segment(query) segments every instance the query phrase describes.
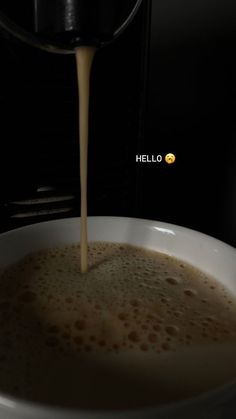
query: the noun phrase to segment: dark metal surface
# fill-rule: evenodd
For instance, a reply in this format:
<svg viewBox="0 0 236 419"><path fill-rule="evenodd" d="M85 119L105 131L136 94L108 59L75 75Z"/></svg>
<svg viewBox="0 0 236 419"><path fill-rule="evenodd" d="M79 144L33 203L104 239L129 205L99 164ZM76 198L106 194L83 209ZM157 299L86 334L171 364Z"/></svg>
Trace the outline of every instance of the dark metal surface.
<svg viewBox="0 0 236 419"><path fill-rule="evenodd" d="M69 41L73 44L77 42L82 43L89 43L102 44L110 41L119 34L130 22L140 6L142 0L52 0L49 2L46 0L34 0L35 8L35 28L38 33L46 34L50 37L53 34L67 34Z"/></svg>
<svg viewBox="0 0 236 419"><path fill-rule="evenodd" d="M90 45L101 46L111 42L119 36L123 31L132 21L143 0L53 0L49 1L45 0L35 0L30 3L31 14L27 13L27 20L24 16L26 4L23 8L19 8L14 0L8 1L4 0L0 7L0 30L12 35L32 46L58 53L73 53L76 46L83 45ZM19 10L18 16L14 11L15 8Z"/></svg>

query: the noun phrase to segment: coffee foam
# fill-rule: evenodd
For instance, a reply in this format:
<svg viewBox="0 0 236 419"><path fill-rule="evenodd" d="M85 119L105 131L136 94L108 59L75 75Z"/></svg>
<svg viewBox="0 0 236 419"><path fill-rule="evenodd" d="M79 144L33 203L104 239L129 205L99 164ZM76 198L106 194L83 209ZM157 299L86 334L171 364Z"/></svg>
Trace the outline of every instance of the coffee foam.
<svg viewBox="0 0 236 419"><path fill-rule="evenodd" d="M36 399L40 395L33 394L32 375L33 366L39 363L60 365L70 358L74 361L85 356L115 356L120 358L134 354L156 359L191 348L202 347L218 342L236 342L236 299L221 284L190 266L169 256L127 245L104 243L91 243L89 247L90 268L87 274L80 274L80 254L78 245L56 248L30 255L16 265L5 270L0 277L0 362L3 372L0 381L0 388ZM13 387L9 379L12 369L18 376Z"/></svg>

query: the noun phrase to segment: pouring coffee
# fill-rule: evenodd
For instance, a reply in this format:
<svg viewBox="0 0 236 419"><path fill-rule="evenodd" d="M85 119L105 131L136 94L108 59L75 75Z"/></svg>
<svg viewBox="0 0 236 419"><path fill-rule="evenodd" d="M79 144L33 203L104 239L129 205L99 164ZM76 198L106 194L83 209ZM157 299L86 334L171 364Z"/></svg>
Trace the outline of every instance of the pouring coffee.
<svg viewBox="0 0 236 419"><path fill-rule="evenodd" d="M180 272L178 277L169 273L166 267L165 258L163 266L161 261L157 263L157 266L145 268L145 259L143 255L139 256L139 264L136 264L136 258L127 265L128 258L126 253L124 258L124 265L115 270L118 276L121 271L121 280L125 283L124 292L127 285L123 272L127 273L127 276L132 279L133 271L138 280L132 281L135 282L135 286L141 285L138 290L138 298L130 298L126 301L127 293L121 294L122 305L125 302L121 312L119 306L115 306L115 311L119 310L116 314L108 310L108 315L104 315L104 297L102 300L102 304L97 304L91 299L95 310L93 318L96 321L92 322L90 321L91 316L81 320L81 316L93 313L90 308L90 301L84 306L75 299L73 301L72 297L81 298L80 295L85 296L84 288L78 296L71 287L65 268L65 257L61 249L59 254L62 259L62 266L56 266L56 273L53 276L55 287L46 295L47 303L44 306L45 293L41 299L41 290L45 291L44 281L40 266L34 259L29 261L32 263L29 270L26 264L23 268L27 272L35 272L36 282L23 273L23 278L26 278L25 282L20 280L18 294L7 287L4 289L4 285L17 284L17 281L8 280L11 272L9 270L7 278L1 281L2 290L5 291L6 300L1 300L1 318L5 328L6 338L9 330L15 330L18 341L26 344L26 349L31 351L28 339L25 339L25 335L19 335L17 327L14 329L14 325L19 326L25 332L25 318L28 318L30 327L33 324L32 328L38 336L41 330L51 334L44 337L41 333L43 350L51 354L48 364L55 366L56 362L55 352L62 339L62 350L64 350L64 345L68 351L62 354L66 358L64 370L68 373L68 359L70 364L72 357L71 352L75 351L87 359L90 369L89 371L87 365L80 363L85 368L84 380L81 381L81 388L85 389L85 397L91 396L91 390L87 390L84 384L85 379L93 379L93 374L98 381L93 388L100 390L104 398L104 402L96 390L95 395L99 403L99 406L94 403L95 408L108 408L107 398L110 404L110 398L107 397L95 368L91 371L91 355L93 356L93 346L98 343L100 352L105 353L105 361L108 362L113 357L118 363L110 364L108 369L111 375L111 380L107 380L107 377L101 374L107 386L107 391L116 387L113 384L118 384L117 392L114 393L120 395L121 389L125 398L131 394L133 389L133 400L115 401L112 407L126 408L162 403L167 400L171 403L172 401L195 393L183 378L183 371L188 373L195 384L197 375L189 373L190 369L186 368L187 352L197 348L197 345L191 344L198 341L194 338L200 336L200 342L210 343L210 350L208 351L208 358L211 362L213 358L211 351L216 355L221 342L227 344L222 348L231 351L231 357L229 356L229 351L224 354L219 354L219 363L214 360L212 369L214 370L214 361L218 367L224 366L222 360L227 359L229 376L227 377L227 380L235 376L231 366L231 359L233 360L235 345L234 319L234 312L230 306L234 306L234 297L231 298L227 293L222 294L222 289L219 289L222 299L219 299L215 294L218 287L204 276L198 276L203 279L203 286L206 289L208 300L202 295L202 289L187 286L182 276L185 265L179 266ZM88 128L89 73L95 49L101 45L93 43L76 44L75 48L77 59L78 59L79 78L82 76L81 86L85 88L85 94L80 91L80 102L82 97L87 100L84 106L83 118L85 124L85 133L82 136L86 147L87 134L86 132ZM69 295L65 297L64 289L62 289L63 302L64 300L69 313L78 317L70 323L64 324L63 312L60 298L57 302L56 310L53 311L54 305L52 303L56 291L59 291L58 283L63 284L62 277L65 275L65 289L68 290ZM145 239L154 231L157 232L160 230L164 233L160 241L166 243L166 237L175 238L176 236L175 231L170 230L170 225L167 230L161 226L149 226L147 231L142 231L143 242L139 244L145 244ZM55 400L47 399L48 402L61 405L63 403L59 392L57 392L58 370L61 370L60 353L58 358L59 362L56 366L55 387L50 385L47 368L47 374L45 374L47 385L55 391ZM76 262L79 254L78 248L73 248L76 256L74 276L75 275L75 285L88 284L92 288L92 282L89 275L94 273L90 271L87 276L81 276L81 283L79 278L78 266L80 265ZM112 332L121 331L125 338L122 343L124 345L129 344L128 351L123 353L124 359L123 370L119 368L120 356L120 342L112 340L117 338L117 334ZM110 290L106 283L111 283L111 294L106 294L109 297L105 298L110 303L114 294L114 300L117 301L119 288L116 288L117 284L114 282L114 269L111 269L111 281L104 281L106 291ZM14 366L12 362L11 353L13 358L16 352L15 349L21 346L16 344L11 346L12 352L9 351L9 344L3 333L3 343L7 343L5 351L9 355L8 363L5 362L4 353L1 354L0 360L5 365ZM212 379L213 376L205 368L196 367L197 363L190 360L190 366L195 366L196 373L203 373L203 378L200 377L199 382L205 386L206 382L205 377ZM101 327L102 336L87 332L87 322L97 331L96 324L102 305ZM39 346L37 345L34 346L41 362L42 362L44 370L39 367L40 364L36 361L36 368L30 368L31 374L45 371L45 364L42 362L43 356ZM168 391L163 390L163 383L166 383L168 377L170 384L175 383L177 391L174 391L174 397L166 398ZM27 360L26 369L23 368L23 374L18 374L19 377L26 377L27 384L31 388L28 371L29 370L29 356L23 356L23 364ZM81 401L77 398L77 389L79 388L75 385L70 387L76 390L75 401L77 407L88 406L86 399ZM108 250L118 248L118 259L127 248L119 245L108 245ZM147 385L149 377L145 374L150 372L154 379L160 379L160 391L156 391L157 388L156 381L153 382L151 377L149 386ZM216 296L215 314L207 311L213 307L208 303L211 297L213 302ZM154 370L153 366L158 365L150 362L150 354L155 356L155 363L160 361L160 366ZM129 225L129 236L135 237L139 229L136 226L132 232ZM70 372L64 379L66 390L71 378ZM229 327L228 314L231 313L233 336ZM77 374L74 363L71 365L71 371L75 372L75 379L83 374ZM8 377L12 376L15 380L16 368L12 368L12 374L6 371ZM14 391L22 391L22 381L17 388L14 380ZM190 391L188 394L180 392L181 379L185 390ZM39 402L45 402L42 392L37 390L40 397ZM47 246L52 235L50 232L46 234ZM131 374L127 374L126 364L132 369ZM47 398L49 394L45 385L42 386ZM106 225L102 229L102 231L110 230L106 220ZM160 395L163 394L164 398L159 400L156 399L156 394ZM73 400L65 400L71 409ZM116 368L118 372L118 379L120 376L124 381L116 380ZM135 364L136 349L139 351L137 363ZM96 290L101 291L101 282L99 281ZM107 348L112 352L107 356L107 353L102 351ZM132 293L137 290L134 286L129 286ZM19 357L26 353L18 349ZM145 306L144 292L149 303ZM180 369L173 373L173 365ZM162 354L166 361L165 365L160 357ZM42 382L33 377L35 384ZM191 248L188 238L186 248ZM53 281L47 279L51 287L53 286ZM154 291L160 299L154 299ZM160 367L163 368L163 374L161 378ZM137 380L137 373L141 375L141 379ZM73 311L82 308L84 312ZM183 362L179 362L179 356L182 356ZM73 333L69 334L68 331L71 327ZM114 257L112 253L111 261L114 263ZM48 269L46 268L45 276L48 276ZM214 244L214 256L217 245ZM70 270L72 265L70 261L68 264ZM127 240L126 228L124 239ZM105 334L106 340L100 339ZM137 397L137 390L139 390L140 397ZM104 248L102 250L102 258L104 257ZM55 253L49 255L54 259ZM27 333L31 331L31 327L26 330ZM69 338L70 343L69 349L67 344ZM77 224L74 225L74 230L77 229ZM222 310L222 305L225 306L225 311ZM172 365L167 358L172 359ZM211 384L206 385L206 388L211 387ZM65 417L62 411L60 417ZM40 286L38 291L35 284ZM70 398L72 391L68 391ZM32 242L41 242L37 239ZM179 290L180 299L178 299L178 290ZM207 352L206 346L202 349ZM213 388L217 383L215 382L212 385ZM30 399L24 394L23 395L28 400ZM179 311L178 305L182 304ZM199 258L205 260L205 256ZM37 323L31 323L35 319ZM195 282L199 283L198 277ZM165 370L164 365L169 367ZM125 373L129 378L126 380ZM59 227L62 233L62 226ZM112 237L115 240L117 235ZM205 246L198 246L198 249ZM222 252L219 251L219 258ZM63 324L63 331L60 327ZM230 341L229 349L228 346L228 341ZM144 366L144 373L141 368ZM105 368L100 367L104 372ZM173 380L173 377L176 377L176 381ZM102 279L104 280L104 275L102 274ZM175 353L176 345L178 349ZM201 351L196 354L201 355ZM223 368L223 372L228 371ZM11 395L13 393L7 389ZM68 252L71 255L71 249ZM29 285L34 288L28 288ZM90 297L89 293L87 297L89 299ZM4 387L1 387L1 390L4 390ZM142 398L148 396L148 399ZM171 247L173 253L173 245ZM198 255L198 251L194 251ZM94 290L92 295L94 297ZM143 335L144 335L144 342L143 342Z"/></svg>
<svg viewBox="0 0 236 419"><path fill-rule="evenodd" d="M26 31L19 26L15 24L4 15L0 13L0 28L6 30L20 39L34 46L53 52L67 53L71 52L76 54L78 84L79 88L79 128L80 150L80 173L81 195L81 272L86 272L88 265L87 213L87 173L88 145L90 72L96 48L110 42L120 34L132 19L141 3L141 0L112 0L99 0L95 2L92 0L60 0L61 1L34 0L34 35Z"/></svg>

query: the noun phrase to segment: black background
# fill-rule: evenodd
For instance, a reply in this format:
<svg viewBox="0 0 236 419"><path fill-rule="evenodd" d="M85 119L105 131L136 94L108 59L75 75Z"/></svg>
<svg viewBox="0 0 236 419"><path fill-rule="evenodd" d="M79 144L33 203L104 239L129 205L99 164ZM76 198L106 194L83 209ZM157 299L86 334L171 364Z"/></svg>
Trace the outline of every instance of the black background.
<svg viewBox="0 0 236 419"><path fill-rule="evenodd" d="M175 167L147 167L144 176L144 198L148 201L149 215L152 219L157 213L159 219L178 223L208 233L232 244L236 245L236 162L236 61L235 57L236 41L236 29L235 24L236 10L235 3L230 0L222 1L203 0L187 2L183 0L176 1L168 0L153 2L152 19L148 124L149 150L153 152L160 151L177 153L177 161ZM155 196L152 207L150 195Z"/></svg>

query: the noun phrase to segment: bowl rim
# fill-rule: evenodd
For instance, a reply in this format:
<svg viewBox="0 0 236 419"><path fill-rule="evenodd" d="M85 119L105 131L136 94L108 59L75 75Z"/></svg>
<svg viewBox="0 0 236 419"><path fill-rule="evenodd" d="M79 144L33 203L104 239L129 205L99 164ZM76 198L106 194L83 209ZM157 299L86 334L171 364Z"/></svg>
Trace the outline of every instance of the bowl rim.
<svg viewBox="0 0 236 419"><path fill-rule="evenodd" d="M200 231L184 226L157 220L132 217L108 216L88 216L88 225L92 222L101 221L105 222L109 221L133 223L138 223L149 228L151 223L153 227L159 228L159 232L167 232L176 230L178 232L182 233L186 233L199 239L206 240L211 243L217 245L222 246L226 249L236 252L236 248L229 244L221 240ZM28 230L37 229L43 226L52 225L60 223L65 224L69 223L80 222L80 216L74 217L63 218L29 224L19 227L0 233L0 238L10 236L11 234L20 233Z"/></svg>

